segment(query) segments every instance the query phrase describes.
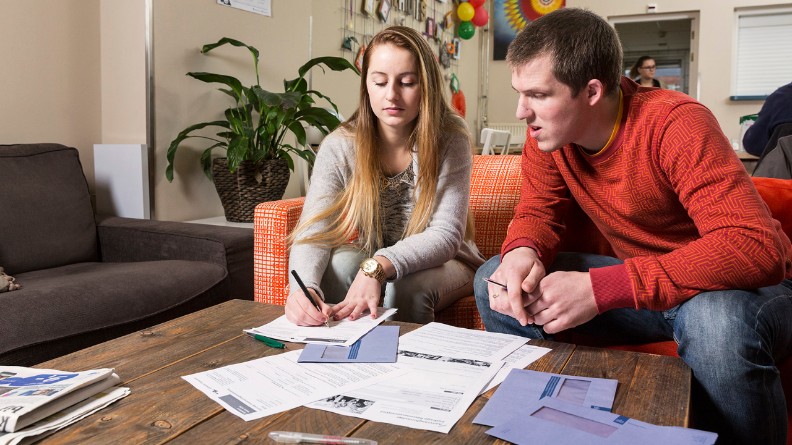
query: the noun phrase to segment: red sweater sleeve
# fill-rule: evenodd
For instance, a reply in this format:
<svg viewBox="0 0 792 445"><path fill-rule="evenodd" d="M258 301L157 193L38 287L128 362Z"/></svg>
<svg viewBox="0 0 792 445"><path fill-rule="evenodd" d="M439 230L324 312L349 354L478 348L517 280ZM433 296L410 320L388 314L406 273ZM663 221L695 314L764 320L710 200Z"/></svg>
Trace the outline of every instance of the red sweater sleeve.
<svg viewBox="0 0 792 445"><path fill-rule="evenodd" d="M551 265L555 257L564 229L562 221L569 204L569 192L563 177L559 173L551 154L540 152L534 139L529 138L523 150L521 164L523 180L519 200L515 210L515 214L509 226L506 237L501 248L501 256L516 248L523 246L530 247L537 251L546 268Z"/></svg>

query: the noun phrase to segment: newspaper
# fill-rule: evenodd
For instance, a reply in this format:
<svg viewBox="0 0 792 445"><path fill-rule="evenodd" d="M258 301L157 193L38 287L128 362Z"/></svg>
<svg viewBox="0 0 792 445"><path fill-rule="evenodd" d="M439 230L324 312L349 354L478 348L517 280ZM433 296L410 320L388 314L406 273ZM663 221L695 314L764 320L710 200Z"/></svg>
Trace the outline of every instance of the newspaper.
<svg viewBox="0 0 792 445"><path fill-rule="evenodd" d="M0 432L14 432L82 401L120 382L120 378L115 374L113 369L106 368L77 372L68 372L56 370L9 366L0 366Z"/></svg>
<svg viewBox="0 0 792 445"><path fill-rule="evenodd" d="M129 388L123 387L113 387L92 396L85 400L52 415L14 433L0 433L0 445L24 445L33 443L104 408L117 400L127 396L130 392Z"/></svg>

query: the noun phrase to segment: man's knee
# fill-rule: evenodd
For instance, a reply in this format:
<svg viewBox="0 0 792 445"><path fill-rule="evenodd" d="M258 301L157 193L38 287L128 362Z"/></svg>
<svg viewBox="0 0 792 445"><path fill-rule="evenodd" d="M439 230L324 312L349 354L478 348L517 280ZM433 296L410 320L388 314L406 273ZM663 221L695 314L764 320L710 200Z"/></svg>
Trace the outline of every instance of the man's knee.
<svg viewBox="0 0 792 445"><path fill-rule="evenodd" d="M772 338L776 336L773 319L776 315L772 309L772 299L765 299L753 292L744 290L722 290L702 293L682 304L678 310L674 324L674 334L680 345L680 354L688 360L702 360L717 368L719 362L722 366L736 356L765 365L771 365L773 361L771 350Z"/></svg>

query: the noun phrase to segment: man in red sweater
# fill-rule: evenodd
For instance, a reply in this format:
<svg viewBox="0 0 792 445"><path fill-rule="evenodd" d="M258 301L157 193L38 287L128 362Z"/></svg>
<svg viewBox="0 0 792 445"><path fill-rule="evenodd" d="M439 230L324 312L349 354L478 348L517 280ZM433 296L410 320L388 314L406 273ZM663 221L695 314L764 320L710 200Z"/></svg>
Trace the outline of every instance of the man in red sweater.
<svg viewBox="0 0 792 445"><path fill-rule="evenodd" d="M582 9L564 8L533 21L512 41L506 58L512 70L512 85L519 95L517 117L527 123L530 136L522 155L523 182L520 199L500 254L478 269L475 296L487 330L540 338L572 328L628 343L676 339L679 354L692 370L702 397L693 401L698 411L707 410L712 422L695 426L719 432L721 443L785 444L787 413L776 365L792 348L792 244L772 217L709 109L682 93L643 87L621 76L622 48L614 29L598 16ZM618 258L557 252L564 230L563 220L571 198L577 202L609 241ZM504 284L506 288L483 281L483 277Z"/></svg>

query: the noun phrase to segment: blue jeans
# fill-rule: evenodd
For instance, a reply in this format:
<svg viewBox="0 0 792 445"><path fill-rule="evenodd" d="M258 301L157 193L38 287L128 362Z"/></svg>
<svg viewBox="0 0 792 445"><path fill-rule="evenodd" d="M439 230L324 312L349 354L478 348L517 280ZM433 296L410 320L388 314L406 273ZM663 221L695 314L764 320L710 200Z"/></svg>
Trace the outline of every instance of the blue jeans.
<svg viewBox="0 0 792 445"><path fill-rule="evenodd" d="M728 290L704 292L665 312L627 308L610 310L574 329L620 344L673 340L678 344L678 354L691 369L694 379L693 404L695 413L706 413L702 418L696 417L695 427L719 433L719 444L786 444L787 410L776 363L780 363L792 351L792 280L785 280L781 284L753 290ZM513 318L490 310L487 284L482 278L491 276L500 264L500 256L495 256L479 268L473 285L478 309L487 330L553 340L537 325L522 326ZM579 271L621 263L619 259L591 254L560 253L550 270Z"/></svg>

